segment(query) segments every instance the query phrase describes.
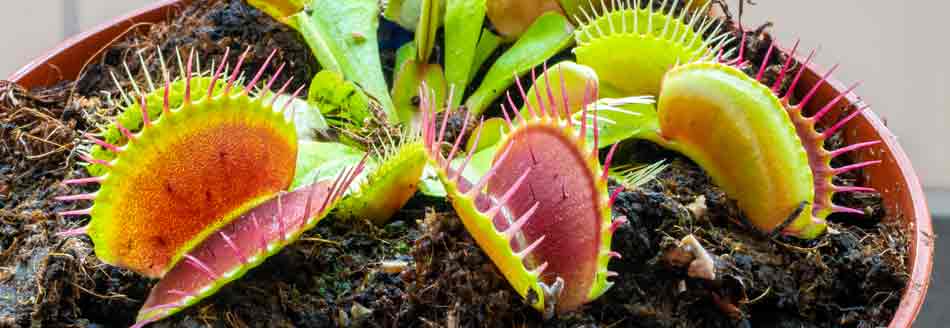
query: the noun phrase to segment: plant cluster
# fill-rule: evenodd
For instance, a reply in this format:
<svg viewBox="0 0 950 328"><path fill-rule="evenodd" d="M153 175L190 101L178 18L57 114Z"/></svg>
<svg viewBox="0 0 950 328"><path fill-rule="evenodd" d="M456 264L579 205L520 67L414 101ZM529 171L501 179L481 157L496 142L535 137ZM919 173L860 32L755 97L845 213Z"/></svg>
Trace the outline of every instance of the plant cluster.
<svg viewBox="0 0 950 328"><path fill-rule="evenodd" d="M827 103L810 117L803 114L823 80L794 103L793 94L808 64L795 67L793 48L773 85L762 84L765 67L778 47L772 46L754 78L745 74L744 42L723 31L721 21L707 15L709 1L690 1L683 7L624 1L594 3L568 0L392 0L381 9L377 1L249 0L251 4L300 31L324 70L313 77L307 102L296 98L302 88L287 96L291 81L271 92L282 65L270 72L269 60L249 81L238 73L246 55L241 55L229 74L228 53L206 73L192 52L184 62L176 52L182 76L172 80L162 58L164 86L147 74L147 86L133 85L119 100L124 112L91 141L86 159L91 177L65 181L65 185L99 183L96 193L60 197L65 201L93 200L92 208L61 214L92 217L88 225L62 235L89 234L100 260L159 280L139 314L137 327L163 319L209 296L290 243L327 216L384 223L418 191L448 199L475 240L519 295L547 317L576 310L610 289L608 261L621 255L611 250L612 235L626 220L610 210L622 186L607 192L612 180L634 189L663 170L664 163L624 163L616 169L609 168L620 141L643 138L692 158L738 203L752 227L767 232L812 239L826 230L825 218L832 212L861 213L830 202L834 192L866 192L871 188L833 186L832 176L871 165L874 161L832 169L831 158L878 143L872 140L828 152L823 143L860 111L822 130L818 123L844 95ZM377 30L382 16L414 32L414 39L397 50L391 87L383 75ZM694 238L687 244L697 255L696 276L707 277L712 261ZM314 129L337 137L332 141L316 139ZM500 103L500 117L486 114L492 103ZM778 92L786 76L793 79L786 92ZM441 38L441 61L433 56ZM459 116L461 128L449 126Z"/></svg>

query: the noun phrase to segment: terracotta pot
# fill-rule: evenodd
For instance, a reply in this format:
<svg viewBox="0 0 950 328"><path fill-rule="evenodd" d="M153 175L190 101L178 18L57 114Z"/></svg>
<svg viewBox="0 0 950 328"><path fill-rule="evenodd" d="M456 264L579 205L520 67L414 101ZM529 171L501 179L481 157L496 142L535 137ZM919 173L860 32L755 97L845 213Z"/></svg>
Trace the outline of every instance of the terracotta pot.
<svg viewBox="0 0 950 328"><path fill-rule="evenodd" d="M845 138L849 144L874 140L882 140L883 144L856 153L857 160L882 159L883 164L864 169L865 184L874 187L882 193L889 217L896 218L904 221L911 242L908 261L911 276L899 307L889 327L896 328L911 327L923 303L930 281L934 243L930 214L919 180L908 158L893 135L877 115L868 110L846 125ZM163 0L67 40L51 51L28 64L11 76L10 80L28 88L53 84L64 79L74 80L82 67L102 49L136 24L158 22L177 14L189 0ZM821 87L813 104L824 104L846 88L840 82L832 80ZM806 89L818 82L820 70L811 66L803 78ZM860 100L851 94L846 100L857 104Z"/></svg>
<svg viewBox="0 0 950 328"><path fill-rule="evenodd" d="M912 326L924 302L931 278L934 248L934 237L930 213L919 179L909 159L899 144L896 136L892 134L883 121L873 112L867 110L844 126L846 145L866 141L881 140L883 144L852 153L856 162L877 159L883 160L882 164L863 169L864 185L871 186L881 192L888 217L903 221L910 244L907 264L910 271L910 278L897 311L889 326L891 328L908 328ZM820 88L812 105L825 104L847 88L842 82L831 79ZM811 64L802 79L807 90L820 80L819 72L826 72ZM863 103L858 96L851 94L845 99L849 104ZM844 106L840 106L831 111L830 117L837 117ZM813 112L817 108L807 108ZM797 58L801 63L804 58Z"/></svg>

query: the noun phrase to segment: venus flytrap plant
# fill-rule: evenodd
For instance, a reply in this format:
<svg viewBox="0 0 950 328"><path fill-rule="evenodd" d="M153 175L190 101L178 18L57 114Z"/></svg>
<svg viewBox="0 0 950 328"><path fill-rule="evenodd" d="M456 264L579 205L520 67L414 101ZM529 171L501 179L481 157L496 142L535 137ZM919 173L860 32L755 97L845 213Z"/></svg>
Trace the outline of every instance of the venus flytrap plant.
<svg viewBox="0 0 950 328"><path fill-rule="evenodd" d="M827 229L826 216L836 212L862 214L859 210L834 205L832 195L838 192L869 192L871 188L833 185L833 176L878 163L874 160L833 169L830 159L879 142L866 142L828 151L823 143L865 108L856 110L824 130L818 125L845 93L807 117L803 114L824 79L793 104L793 95L808 62L794 72L794 48L771 86L762 82L775 46L771 46L755 77L745 75L744 38L735 60L725 46L733 40L716 20L663 4L657 12L652 1L584 3L563 0L533 16L528 25L513 24L508 35L521 37L491 65L478 87L466 97L467 85L503 40L481 27L485 16L515 2L483 0L438 0L394 1L387 9L403 20L415 20L416 40L398 52L392 90L386 90L375 40L378 9L373 1L249 1L302 32L326 70L314 77L308 101L342 130L344 143L315 141L300 130L300 113L286 113L300 89L291 97L270 92L274 77L257 93L253 89L267 71L273 53L245 87L239 70L247 52L228 75L227 54L210 75L204 77L193 55L179 65L184 78L172 81L164 68L165 86L157 88L147 73L148 88L133 83L133 92L122 91L125 112L100 138L90 137L95 149L87 159L94 177L65 181L69 184L99 183L95 193L60 197L65 201L93 200L92 208L61 213L65 216L91 215L90 225L62 235L89 234L102 261L159 279L138 315L136 327L158 321L202 300L290 244L334 210L341 219L366 219L382 225L414 195L428 163L467 230L519 295L547 318L578 309L610 289L608 262L621 255L611 250L612 235L626 219L612 216L611 208L622 187L607 193L610 177L631 190L656 177L667 165L609 167L619 141L631 138L645 139L681 153L698 163L731 198L735 199L754 228L812 239ZM523 101L520 109L509 93L501 111L505 118L483 118L463 146L468 126L513 84ZM689 274L709 279L713 261L693 237L681 242L699 260ZM438 29L444 26L446 70L430 61ZM549 67L545 61L575 42L577 62L563 61ZM466 108L456 139L447 141L447 123L457 109ZM691 10L707 11L710 1L692 0L683 4ZM526 92L519 76L530 71L533 84ZM390 136L391 123L404 123L402 135ZM375 134L372 141L346 139L346 133L362 136ZM787 91L780 92L782 80L795 74ZM572 13L578 29L558 12ZM599 148L611 146L602 165ZM367 123L383 117L388 121L376 126Z"/></svg>
<svg viewBox="0 0 950 328"><path fill-rule="evenodd" d="M298 172L294 179L292 190L302 187L312 181L319 181L331 178L346 168L357 165L362 162L365 169L354 179L335 211L335 217L345 220L367 220L379 225L385 225L395 213L405 205L418 189L421 176L426 164L423 148L417 134L405 134L391 139L393 143L368 152L342 143L305 141L300 143L300 155L297 162Z"/></svg>
<svg viewBox="0 0 950 328"><path fill-rule="evenodd" d="M815 125L844 95L826 105L812 117L806 118L800 113L818 88L813 88L798 105L791 105L791 92L778 95L779 83L790 73L792 56L784 63L777 82L771 86L760 85L767 64L761 64L756 78L750 78L733 66L745 66L743 38L737 59L726 62L718 59L731 57L736 51L723 49L732 38L719 32L721 24L704 18L701 24L697 14L687 20L683 12L675 18L673 5L666 13L652 11L652 0L642 10L640 1L628 2L603 2L594 16L586 11L576 35L578 45L575 49L579 63L590 65L595 74L576 74L580 81L598 79L607 96L649 95L657 97L656 111L625 109L630 113L612 110L597 111L603 133L621 139L630 137L649 140L682 153L699 163L728 194L737 201L753 226L765 232L777 231L802 238L813 238L825 230L825 217L834 212L859 214L859 210L836 206L830 202L833 192L872 191L868 188L833 186L831 180L834 175L872 165L875 160L841 168L830 168L830 159L845 152L873 145L877 142L860 143L831 152L823 149L823 141L845 124L838 123L819 133ZM579 83L567 83L567 93L583 91ZM804 69L803 65L791 86L793 91ZM856 110L841 122L846 122L858 114ZM774 52L772 47L766 57L766 62ZM606 117L609 113L621 114L613 118Z"/></svg>
<svg viewBox="0 0 950 328"><path fill-rule="evenodd" d="M859 113L860 109L820 132L816 126L824 115L843 98L843 94L820 108L814 116L806 117L801 113L822 83L812 88L799 103L793 104L792 94L808 62L800 67L787 92L779 94L780 84L786 77L790 77L794 53L788 56L774 84L768 87L760 82L768 65L761 64L755 77L750 77L737 68L748 65L743 56L744 39L738 57L730 61L702 56L689 63L678 65L666 72L659 87L655 115L639 115L639 129L629 137L649 140L684 154L698 163L729 196L737 201L751 225L764 232L777 232L808 239L818 236L826 229L826 216L836 212L863 214L860 210L834 205L831 200L834 192L870 192L871 188L836 186L832 184L832 176L871 165L879 161L870 161L833 169L829 160L850 151L875 145L876 141L861 143L830 151L824 149L823 142ZM770 59L775 50L774 45L766 55L765 64Z"/></svg>
<svg viewBox="0 0 950 328"><path fill-rule="evenodd" d="M555 99L551 94L545 95L540 106L533 108L529 116L504 109L507 131L494 154L490 168L479 177L471 178L463 176L475 153L470 152L462 158L460 147L462 135L453 142L445 140L445 123L438 124L435 118L435 109L428 106L428 98L423 92L423 136L430 162L436 166L449 198L467 229L518 293L530 304L547 315L572 311L603 294L613 284L606 279L615 273L607 271L607 262L620 255L610 250L611 235L626 219L611 217L611 205L620 189L611 196L607 191L607 176L614 149L607 155L606 165L601 165L598 156L597 131L594 127L595 144L588 143L586 125L575 130L565 111L575 101L564 97ZM481 135L473 136L476 150ZM451 145L446 156L442 150L445 144ZM591 89L586 99L591 99L596 90ZM523 98L531 97L522 93Z"/></svg>
<svg viewBox="0 0 950 328"><path fill-rule="evenodd" d="M699 61L679 66L667 73L658 100L659 130L652 132L665 146L683 153L697 161L730 196L738 201L752 225L764 231L773 231L808 239L818 236L827 229L826 217L832 213L848 213L863 215L863 211L836 205L832 201L833 194L839 192L874 192L871 188L833 185L832 179L836 175L880 163L874 160L837 168L831 166L831 159L851 151L876 145L879 141L864 142L829 151L824 148L824 142L865 109L861 107L822 130L818 126L827 113L858 85L853 86L818 109L813 116L805 116L804 111L818 90L834 70L829 72L805 94L799 102L793 103L793 94L814 52L796 73L791 70L796 48L788 55L773 86L762 83L767 65L776 48L773 43L754 77L745 74L738 68L747 65L741 49L738 57L732 60ZM780 94L781 82L793 72L795 76L786 91ZM695 130L696 125L709 127Z"/></svg>
<svg viewBox="0 0 950 328"><path fill-rule="evenodd" d="M291 101L276 103L291 82L285 83L277 94L269 92L283 65L258 93L253 90L268 68L272 54L246 87L238 83L240 68L246 56L246 51L240 58L229 77L224 74L227 53L201 90L194 81L206 79L193 74L193 53L189 57L181 78L184 88L180 95L172 93L174 83L166 79L164 87L139 95L142 127L138 132L133 132L117 121L115 127L127 142L120 146L89 136L94 144L113 153L114 157L108 160L82 155L86 160L105 168L103 175L64 181L66 185L98 183L99 189L92 193L58 197L63 201L93 201L89 209L62 212L64 216L88 216L92 218L87 226L60 234L64 236L87 234L93 240L97 257L106 263L122 267L152 278L162 278L153 289L138 317L136 326L141 326L173 314L207 297L298 238L302 232L311 228L333 208L363 169L364 161L327 179L290 191L298 157L297 133L290 108ZM149 102L156 94L162 98L159 118L149 116Z"/></svg>
<svg viewBox="0 0 950 328"><path fill-rule="evenodd" d="M592 68L599 76L603 95L607 97L650 96L657 95L663 75L672 67L679 63L694 61L700 58L713 56L725 47L732 39L729 34L721 32L722 22L704 15L693 15L687 19L685 10L676 15L676 1L666 13L652 10L654 0L650 0L643 9L640 0L614 2L602 0L599 11L592 13L581 7L582 16L574 17L581 23L575 34L577 46L574 50L578 63ZM686 6L693 4L692 0Z"/></svg>
<svg viewBox="0 0 950 328"><path fill-rule="evenodd" d="M143 129L136 135L122 125L116 125L128 142L123 146L117 146L93 137L87 137L97 145L115 154L111 161L84 156L89 162L108 168L108 173L88 181L101 181L99 192L87 196L97 200L92 209L64 214L91 214L94 218L89 231L100 250L99 257L108 263L130 268L151 277L160 277L170 264L180 259L183 249L192 236L216 225L233 210L250 208L286 187L293 177L297 150L296 135L293 124L274 110L272 102L263 102L260 96L249 97L250 90L237 84L237 69L224 87L217 95L212 88L205 94L192 94L189 78L184 78L186 86L179 109L171 108L170 82L166 82L166 87L152 92L163 95L162 117L172 114L181 114L158 119L154 123L146 111L142 111ZM221 165L238 165L238 159L257 159L259 166L270 168L265 175L251 168L234 167L233 172L245 174L254 186L238 192L231 191L225 181L207 180L205 190L190 190L188 186L209 176L218 168L208 165L189 165L189 161L214 163L214 151L220 149ZM146 242L135 241L142 246L131 248L132 238L119 232L130 230L154 220L161 221L155 216L160 214L177 217L193 217L193 223L177 229L180 234L163 237L160 231L152 231ZM201 193L221 207L201 211L185 208L154 209L175 202L174 197ZM140 193L156 193L155 202L142 202L135 196ZM199 142L193 139L215 133L234 134L231 138L205 138ZM155 184L149 180L156 176L165 179L164 186L148 189ZM143 96L139 109L148 108L148 96ZM223 62L212 80L217 81L223 71ZM150 127L158 126L157 121L168 128L145 131ZM191 174L176 173L184 167L189 167ZM269 151L262 146L262 139L271 145ZM191 60L186 76L191 77ZM126 218L113 222L120 214ZM161 157L179 157L178 161ZM237 112L229 107L245 109Z"/></svg>

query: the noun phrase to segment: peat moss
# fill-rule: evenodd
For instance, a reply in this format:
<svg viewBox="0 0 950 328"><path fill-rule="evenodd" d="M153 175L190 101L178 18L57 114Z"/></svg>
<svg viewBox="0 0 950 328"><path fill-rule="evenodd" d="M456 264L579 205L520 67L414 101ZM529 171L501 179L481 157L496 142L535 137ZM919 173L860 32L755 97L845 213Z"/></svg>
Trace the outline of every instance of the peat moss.
<svg viewBox="0 0 950 328"><path fill-rule="evenodd" d="M741 212L693 162L646 142L624 142L619 162L651 162L665 158L671 165L659 178L640 189L621 193L613 212L630 220L618 230L613 247L625 257L611 262L610 269L619 273L614 288L579 312L545 322L518 297L465 230L446 201L418 195L384 228L357 221L338 222L330 217L295 243L202 303L153 326L158 327L740 327L865 327L886 325L894 313L907 279L905 263L908 242L902 229L890 223L897 219L884 212L879 194L838 195L835 202L867 209L869 218L831 216L832 227L840 232L809 241L770 237L741 226ZM83 176L85 171L72 160L78 136L116 114L108 99L119 95L107 72L123 73L126 62L138 80L145 82L135 52L159 47L169 54L177 46L217 58L228 46L234 54L252 45L246 72L256 70L273 48L281 49L278 60L287 63L300 84L319 67L297 34L239 1L211 1L185 6L180 17L131 34L105 50L103 58L89 65L77 84L70 81L28 92L10 83L0 82L0 183L0 327L41 326L129 326L154 282L97 260L88 237L60 238L52 234L81 224L56 217L53 213L89 205L55 203L51 198L70 192L57 183L63 179ZM721 280L710 282L690 279L683 268L668 260L677 240L691 233L718 259ZM768 46L766 33L754 33L746 52L753 61L760 60ZM461 117L451 117L450 134L460 133ZM844 175L836 183L857 184L859 175ZM147 69L157 73L157 62L150 58ZM785 58L775 56L770 71ZM840 139L831 140L832 148L840 146Z"/></svg>

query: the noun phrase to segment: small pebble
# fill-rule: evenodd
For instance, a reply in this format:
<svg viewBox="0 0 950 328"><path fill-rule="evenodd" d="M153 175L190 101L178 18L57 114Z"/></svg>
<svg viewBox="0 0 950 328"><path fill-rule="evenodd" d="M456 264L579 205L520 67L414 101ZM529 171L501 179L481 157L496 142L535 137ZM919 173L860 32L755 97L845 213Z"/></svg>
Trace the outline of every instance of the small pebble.
<svg viewBox="0 0 950 328"><path fill-rule="evenodd" d="M380 264L380 268L382 272L390 274L396 274L400 273L404 271L408 268L408 262L395 260L390 261L382 261Z"/></svg>
<svg viewBox="0 0 950 328"><path fill-rule="evenodd" d="M374 311L364 306L359 303L354 302L350 310L350 314L354 322L359 322L371 315Z"/></svg>
<svg viewBox="0 0 950 328"><path fill-rule="evenodd" d="M686 206L686 207L692 214L694 218L698 219L704 217L706 213L707 209L706 203L706 199L704 195L699 195L694 201Z"/></svg>

